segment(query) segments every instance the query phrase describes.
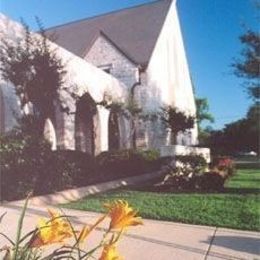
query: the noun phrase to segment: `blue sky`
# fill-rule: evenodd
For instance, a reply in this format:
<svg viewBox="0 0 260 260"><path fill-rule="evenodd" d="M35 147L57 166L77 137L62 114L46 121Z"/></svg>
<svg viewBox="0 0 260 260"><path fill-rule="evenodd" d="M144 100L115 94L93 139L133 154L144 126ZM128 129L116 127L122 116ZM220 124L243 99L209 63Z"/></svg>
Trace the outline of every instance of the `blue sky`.
<svg viewBox="0 0 260 260"><path fill-rule="evenodd" d="M235 77L230 66L234 58L238 57L241 47L238 37L243 33L243 25L250 28L257 30L257 13L254 3L257 0L178 0L177 3L179 14L189 65L197 96L208 98L210 105L210 109L215 117L215 123L211 125L216 129L223 127L225 124L243 117L246 113L250 103L244 90L241 86L243 80ZM34 16L39 16L46 28L71 21L127 7L145 3L152 2L148 0L44 0L0 0L0 11L18 22L22 16L26 23L33 29L37 28L34 21Z"/></svg>

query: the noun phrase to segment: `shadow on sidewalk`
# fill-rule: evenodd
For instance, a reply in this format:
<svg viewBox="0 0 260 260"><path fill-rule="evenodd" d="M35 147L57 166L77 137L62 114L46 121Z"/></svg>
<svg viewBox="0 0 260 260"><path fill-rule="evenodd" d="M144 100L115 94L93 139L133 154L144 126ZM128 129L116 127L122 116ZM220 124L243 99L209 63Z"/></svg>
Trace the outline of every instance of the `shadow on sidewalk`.
<svg viewBox="0 0 260 260"><path fill-rule="evenodd" d="M200 255L202 260L207 255L214 256L218 257L222 259L244 259L242 258L235 258L230 254L214 252L208 252L208 248L206 249L195 247L182 243L183 244L174 243L174 241L166 241L143 235L129 233L124 235L130 239L136 240L142 243L142 242L154 244L154 246L169 247L173 249L182 250L187 252L196 254ZM226 247L237 251L246 252L254 254L258 254L259 239L254 239L243 237L234 237L222 236L218 236L214 238L214 245ZM68 215L71 219L73 223L81 225L84 224L91 224L87 221L83 221L82 218L88 218L87 214L82 213L82 215ZM27 213L36 216L47 216L48 214L44 209L36 208L28 208ZM5 205L6 210L7 208L18 210L20 213L23 207L24 206L16 205L10 205ZM207 241L201 241L201 243L205 243L209 245L209 248L213 238L210 236ZM105 228L100 227L95 229L98 231L106 231ZM163 248L159 249L163 251Z"/></svg>
<svg viewBox="0 0 260 260"><path fill-rule="evenodd" d="M214 237L209 237L207 241L202 241L203 243L212 244L212 246L215 246L222 247L236 251L243 253L247 253L257 255L259 255L260 251L260 238L253 237L235 236L221 236L217 235L213 238ZM209 252L209 255L214 255L214 253Z"/></svg>

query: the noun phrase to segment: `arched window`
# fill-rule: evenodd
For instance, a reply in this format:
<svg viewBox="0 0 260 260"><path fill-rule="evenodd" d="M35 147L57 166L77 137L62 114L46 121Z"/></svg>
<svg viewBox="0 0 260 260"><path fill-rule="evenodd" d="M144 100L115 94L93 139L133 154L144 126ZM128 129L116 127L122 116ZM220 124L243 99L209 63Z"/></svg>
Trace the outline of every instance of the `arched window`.
<svg viewBox="0 0 260 260"><path fill-rule="evenodd" d="M76 150L82 151L83 152L87 152L92 155L95 155L96 151L96 147L95 143L96 135L97 134L95 130L96 128L98 117L96 105L94 101L88 93L86 93L79 99L76 105L75 128L75 144Z"/></svg>

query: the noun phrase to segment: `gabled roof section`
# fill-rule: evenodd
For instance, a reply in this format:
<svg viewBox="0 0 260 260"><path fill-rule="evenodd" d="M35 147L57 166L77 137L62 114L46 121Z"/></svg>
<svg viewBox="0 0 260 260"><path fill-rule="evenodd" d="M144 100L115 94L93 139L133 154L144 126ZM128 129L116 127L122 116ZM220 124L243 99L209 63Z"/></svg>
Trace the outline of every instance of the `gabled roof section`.
<svg viewBox="0 0 260 260"><path fill-rule="evenodd" d="M157 40L162 28L167 14L173 0L160 0L155 2L117 11L102 15L77 21L51 28L46 30L47 34L55 34L55 42L73 53L83 58L91 47L97 35L101 32L126 56L135 63L139 65L146 65L149 61Z"/></svg>
<svg viewBox="0 0 260 260"><path fill-rule="evenodd" d="M86 49L83 55L83 57L85 57L91 49L92 47L95 43L99 37L102 37L108 42L123 55L130 61L134 64L138 65L132 57L130 57L130 55L125 53L115 42L106 35L103 31L99 31L98 35L97 33L96 35L93 39L91 44Z"/></svg>

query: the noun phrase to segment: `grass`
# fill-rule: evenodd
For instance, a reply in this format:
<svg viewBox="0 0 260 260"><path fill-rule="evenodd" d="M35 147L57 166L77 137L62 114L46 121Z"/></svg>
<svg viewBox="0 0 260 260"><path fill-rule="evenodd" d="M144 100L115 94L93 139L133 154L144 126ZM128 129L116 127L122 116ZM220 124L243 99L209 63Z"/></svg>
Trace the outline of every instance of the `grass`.
<svg viewBox="0 0 260 260"><path fill-rule="evenodd" d="M143 189L135 189L119 190L90 196L76 202L68 204L62 206L69 208L101 212L103 211L102 205L105 202L117 199L126 199L133 207L137 209L142 217L159 220L165 220L186 223L225 227L237 229L250 230L260 230L259 221L260 212L259 209L259 196L258 191L260 179L260 169L240 169L236 175L229 180L223 193L168 193L148 192Z"/></svg>
<svg viewBox="0 0 260 260"><path fill-rule="evenodd" d="M228 182L226 186L228 188L238 189L237 190L238 192L242 192L246 190L247 188L250 192L251 189L252 193L255 189L257 192L258 188L260 192L260 169L241 169L239 170L238 170L237 174L232 177Z"/></svg>

